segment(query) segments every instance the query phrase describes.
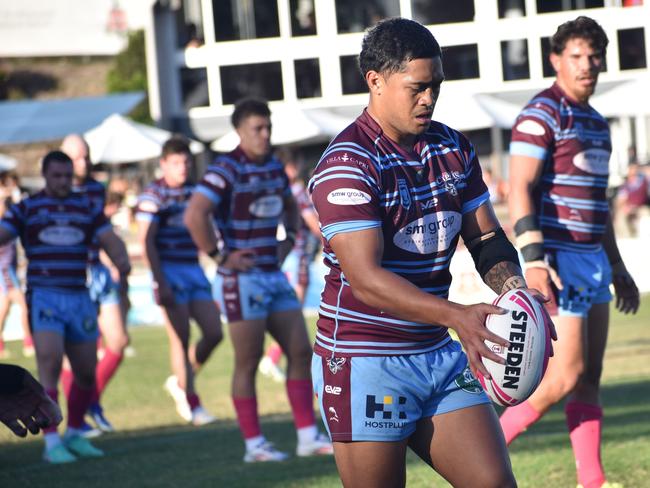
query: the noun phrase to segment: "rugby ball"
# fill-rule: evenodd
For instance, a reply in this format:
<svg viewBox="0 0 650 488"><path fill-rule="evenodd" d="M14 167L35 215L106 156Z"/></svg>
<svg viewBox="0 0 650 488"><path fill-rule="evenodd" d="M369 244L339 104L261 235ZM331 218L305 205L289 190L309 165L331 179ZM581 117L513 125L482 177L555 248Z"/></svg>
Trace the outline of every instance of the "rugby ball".
<svg viewBox="0 0 650 488"><path fill-rule="evenodd" d="M551 349L551 340L549 330L550 318L542 305L527 291L520 289L506 291L495 299L493 304L509 311L505 315L491 314L486 317L486 327L494 333L508 340L511 346L507 349L490 341L485 341L488 348L506 360L506 364L500 364L484 357L482 361L491 376L490 380L479 373L478 379L486 392L493 402L502 406L513 406L526 400L535 390L541 381L546 370Z"/></svg>

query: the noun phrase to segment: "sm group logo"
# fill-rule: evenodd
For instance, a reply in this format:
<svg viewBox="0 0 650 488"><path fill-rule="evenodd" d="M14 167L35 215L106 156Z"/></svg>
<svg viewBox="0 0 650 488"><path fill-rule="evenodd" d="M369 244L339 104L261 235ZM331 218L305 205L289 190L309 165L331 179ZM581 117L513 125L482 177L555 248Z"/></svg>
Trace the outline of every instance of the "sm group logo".
<svg viewBox="0 0 650 488"><path fill-rule="evenodd" d="M374 395L366 395L366 416L365 427L378 428L382 429L389 428L400 428L406 425L407 414L405 413L406 397L400 396L395 397L388 395L378 398Z"/></svg>

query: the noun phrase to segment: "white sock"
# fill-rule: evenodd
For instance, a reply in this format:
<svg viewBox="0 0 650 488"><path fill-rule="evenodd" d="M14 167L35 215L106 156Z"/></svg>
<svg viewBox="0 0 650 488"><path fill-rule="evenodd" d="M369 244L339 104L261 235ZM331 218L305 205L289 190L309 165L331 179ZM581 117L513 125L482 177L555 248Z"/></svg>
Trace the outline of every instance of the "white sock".
<svg viewBox="0 0 650 488"><path fill-rule="evenodd" d="M298 443L300 444L313 442L316 438L318 434L318 430L315 424L313 425L297 429Z"/></svg>
<svg viewBox="0 0 650 488"><path fill-rule="evenodd" d="M265 442L266 438L262 435L254 437L246 439L245 438L246 451L250 451L256 448L260 445Z"/></svg>
<svg viewBox="0 0 650 488"><path fill-rule="evenodd" d="M44 436L46 450L49 450L61 444L62 444L62 442L58 432L51 432L49 433L45 433Z"/></svg>

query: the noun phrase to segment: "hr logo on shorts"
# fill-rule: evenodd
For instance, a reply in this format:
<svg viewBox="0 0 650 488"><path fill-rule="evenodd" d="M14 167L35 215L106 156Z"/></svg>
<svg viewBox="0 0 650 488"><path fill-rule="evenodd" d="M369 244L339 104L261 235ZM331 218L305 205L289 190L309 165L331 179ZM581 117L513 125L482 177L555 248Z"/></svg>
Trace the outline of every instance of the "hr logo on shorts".
<svg viewBox="0 0 650 488"><path fill-rule="evenodd" d="M392 396L388 395L383 397L383 403L378 403L375 395L367 395L366 400L366 417L369 418L374 419L377 412L381 412L381 418L384 420L392 420L394 412L390 408L394 404ZM407 397L399 396L397 398L397 405L400 406L405 405ZM403 420L407 418L406 414L402 409L397 412L398 419Z"/></svg>

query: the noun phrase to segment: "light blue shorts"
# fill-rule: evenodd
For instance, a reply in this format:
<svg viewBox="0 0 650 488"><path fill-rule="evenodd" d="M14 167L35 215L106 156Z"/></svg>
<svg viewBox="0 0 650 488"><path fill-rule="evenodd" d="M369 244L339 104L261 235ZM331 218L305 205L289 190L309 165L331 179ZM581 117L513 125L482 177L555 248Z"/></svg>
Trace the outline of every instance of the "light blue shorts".
<svg viewBox="0 0 650 488"><path fill-rule="evenodd" d="M50 331L55 332L63 336L66 341L78 343L96 341L99 335L97 320L98 308L97 303L91 300L88 290L77 291L73 290L36 288L29 291L27 295L31 332Z"/></svg>
<svg viewBox="0 0 650 488"><path fill-rule="evenodd" d="M563 284L563 289L557 291L557 314L550 310L553 315L586 317L593 304L608 303L613 298L609 288L612 280L612 272L605 251L601 250L594 252L576 252L561 250L556 250L549 254L551 263L556 270Z"/></svg>
<svg viewBox="0 0 650 488"><path fill-rule="evenodd" d="M90 266L89 273L89 281L88 286L91 299L101 305L111 305L120 303L119 288L119 284L113 280L109 269L105 265L98 263Z"/></svg>
<svg viewBox="0 0 650 488"><path fill-rule="evenodd" d="M285 276L281 271L265 272L259 272L242 273L227 275L216 274L213 289L215 299L220 305L222 313L226 315L229 322L264 319L271 313L290 310L299 310L301 306L292 287Z"/></svg>
<svg viewBox="0 0 650 488"><path fill-rule="evenodd" d="M491 402L469 369L466 356L458 342L451 341L435 350L427 353L411 355L376 357L321 357L314 354L312 361L312 380L323 420L333 441L398 441L408 438L415 430L418 420L481 404Z"/></svg>
<svg viewBox="0 0 650 488"><path fill-rule="evenodd" d="M198 263L173 263L165 262L161 264L161 269L167 282L173 291L175 302L179 304L186 304L196 301L213 301L211 286L202 269Z"/></svg>
<svg viewBox="0 0 650 488"><path fill-rule="evenodd" d="M13 289L21 290L21 286L14 266L10 266L6 268L0 269L0 294L6 295Z"/></svg>

